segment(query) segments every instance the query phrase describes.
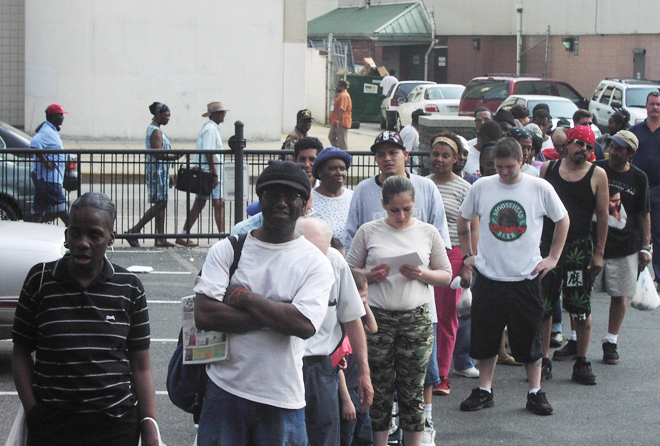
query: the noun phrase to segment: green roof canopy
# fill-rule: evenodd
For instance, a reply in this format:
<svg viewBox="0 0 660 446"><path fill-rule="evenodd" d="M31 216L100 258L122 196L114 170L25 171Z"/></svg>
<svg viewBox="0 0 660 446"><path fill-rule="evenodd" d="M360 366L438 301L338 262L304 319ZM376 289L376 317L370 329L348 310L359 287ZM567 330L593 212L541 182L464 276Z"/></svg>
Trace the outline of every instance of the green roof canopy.
<svg viewBox="0 0 660 446"><path fill-rule="evenodd" d="M428 40L431 33L431 28L424 10L420 3L404 3L402 4L378 5L366 7L339 8L308 22L308 38L323 38L332 33L334 37L339 39L372 38L379 40Z"/></svg>

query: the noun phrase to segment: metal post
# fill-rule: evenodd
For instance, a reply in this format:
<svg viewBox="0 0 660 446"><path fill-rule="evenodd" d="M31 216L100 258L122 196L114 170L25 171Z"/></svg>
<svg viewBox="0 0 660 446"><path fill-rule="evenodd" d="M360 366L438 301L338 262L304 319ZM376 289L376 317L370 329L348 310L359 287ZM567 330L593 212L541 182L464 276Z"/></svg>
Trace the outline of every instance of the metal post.
<svg viewBox="0 0 660 446"><path fill-rule="evenodd" d="M517 18L516 46L516 74L519 75L521 74L521 63L522 39L522 20L523 4L521 3L516 4Z"/></svg>
<svg viewBox="0 0 660 446"><path fill-rule="evenodd" d="M331 32L328 37L328 52L327 77L326 100L326 124L329 124L331 109L334 99L334 97L332 93L335 82L334 71L334 50L333 35Z"/></svg>
<svg viewBox="0 0 660 446"><path fill-rule="evenodd" d="M244 149L246 146L246 141L244 138L244 125L241 120L234 123L235 127L235 133L229 140L229 146L234 152L235 180L235 205L234 209L235 213L235 224L243 220L244 205L243 200L244 192L243 187L244 181L243 176L244 154Z"/></svg>

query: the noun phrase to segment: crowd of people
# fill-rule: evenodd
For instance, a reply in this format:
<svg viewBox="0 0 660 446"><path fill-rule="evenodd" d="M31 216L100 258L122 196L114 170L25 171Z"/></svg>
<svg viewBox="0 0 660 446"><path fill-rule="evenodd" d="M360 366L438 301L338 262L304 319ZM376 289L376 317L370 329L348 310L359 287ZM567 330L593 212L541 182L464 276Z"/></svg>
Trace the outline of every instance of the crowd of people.
<svg viewBox="0 0 660 446"><path fill-rule="evenodd" d="M590 301L596 284L611 296L608 333L602 344L602 362L615 365L620 359L617 344L628 300L634 293L639 271L650 264L660 273L660 261L652 259L653 245L660 241L660 220L651 217L660 211L660 131L660 93L651 93L647 100L648 119L628 129L625 116L614 115L604 138L596 141L589 112L577 111L573 127L552 127L548 109L522 110L494 114L485 108L475 110L476 138L469 141L447 130L431 139L428 178L409 171L409 150L399 133L381 132L370 148L379 172L349 190L345 183L352 159L346 151L307 136L311 112L300 110L295 130L284 143L294 150L293 161L272 160L255 181L259 212L234 227L231 235L247 234L236 270L230 273L235 251L229 238L212 245L194 287L196 328L228 333L229 358L207 365L208 381L198 432L198 445L386 445L391 434L393 405L398 405L398 421L406 446L434 444L436 432L432 422L432 395L450 394L449 370L479 382L459 407L464 412L494 407L493 381L496 364L523 365L528 383L524 406L535 415L552 415L553 408L540 384L553 377L552 361L574 361L572 381L593 386L597 378L588 356L593 320ZM25 280L14 327L14 378L27 415L30 445L66 431L68 444L85 444L94 426L111 421L116 428L103 430L104 444L135 444L141 431L144 444L155 444L155 407L148 355L149 333L144 289L137 278L104 258L105 251L114 241L114 206L103 194L85 194L72 205L66 235L68 252L61 260L35 266ZM169 160L153 157L148 172L151 208L142 219L158 218L168 194L163 170ZM199 148L221 148L217 127L227 111L218 103L209 103ZM170 119L168 106L154 102L147 148L166 148L170 144L160 129ZM93 322L110 316L124 322L115 334L98 329ZM68 348L72 319L85 320L74 352ZM472 295L471 312L458 314L458 299L469 290ZM564 344L561 326L561 305L570 317L571 332ZM200 157L213 170L222 160ZM185 223L188 230L197 218L191 215ZM195 203L200 212L209 196ZM191 247L190 239L176 242ZM81 394L78 379L86 383Z"/></svg>

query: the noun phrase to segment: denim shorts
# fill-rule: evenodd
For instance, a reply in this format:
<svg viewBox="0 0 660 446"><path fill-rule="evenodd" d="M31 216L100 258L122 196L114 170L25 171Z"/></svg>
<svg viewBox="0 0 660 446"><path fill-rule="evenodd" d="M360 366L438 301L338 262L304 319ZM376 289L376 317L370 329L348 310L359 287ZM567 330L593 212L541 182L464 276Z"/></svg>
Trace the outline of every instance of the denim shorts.
<svg viewBox="0 0 660 446"><path fill-rule="evenodd" d="M67 211L67 198L62 186L62 184L55 182L48 182L40 180L37 180L35 175L32 175L35 186L35 195L31 210L32 214L44 214L48 208L52 207L54 212Z"/></svg>
<svg viewBox="0 0 660 446"><path fill-rule="evenodd" d="M198 430L198 446L246 446L254 444L269 446L307 446L307 437L305 421L305 409L285 409L251 401L231 394L218 387L212 380L208 382Z"/></svg>

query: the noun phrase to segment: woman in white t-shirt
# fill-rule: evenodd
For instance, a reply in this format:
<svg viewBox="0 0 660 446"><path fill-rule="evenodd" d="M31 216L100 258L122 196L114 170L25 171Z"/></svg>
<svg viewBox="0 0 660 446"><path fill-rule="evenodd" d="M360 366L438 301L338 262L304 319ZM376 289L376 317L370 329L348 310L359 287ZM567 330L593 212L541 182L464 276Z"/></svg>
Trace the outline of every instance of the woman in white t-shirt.
<svg viewBox="0 0 660 446"><path fill-rule="evenodd" d="M388 215L384 218L364 224L357 232L347 255L348 263L366 276L369 282L370 305L379 326L378 333L368 335L368 353L375 395L370 414L374 433L374 445L387 445L394 390L398 396L400 425L404 432L405 444L411 446L420 445L425 423L423 391L426 372L433 345L433 330L428 303L433 295L429 286L447 286L451 279L451 268L443 241L436 227L412 218L415 202L413 183L404 176L394 176L387 179L382 186L382 203ZM398 270L391 270L390 265L397 265L401 256L407 256Z"/></svg>

